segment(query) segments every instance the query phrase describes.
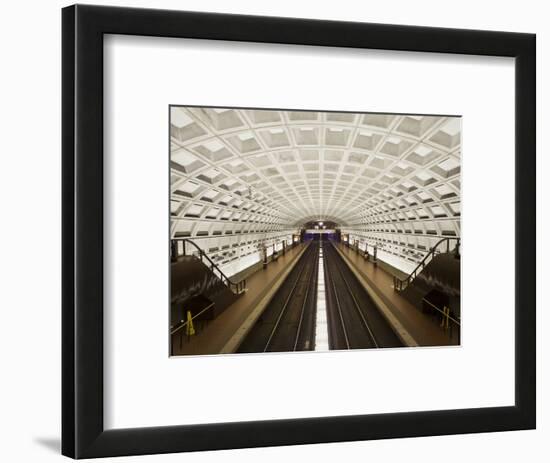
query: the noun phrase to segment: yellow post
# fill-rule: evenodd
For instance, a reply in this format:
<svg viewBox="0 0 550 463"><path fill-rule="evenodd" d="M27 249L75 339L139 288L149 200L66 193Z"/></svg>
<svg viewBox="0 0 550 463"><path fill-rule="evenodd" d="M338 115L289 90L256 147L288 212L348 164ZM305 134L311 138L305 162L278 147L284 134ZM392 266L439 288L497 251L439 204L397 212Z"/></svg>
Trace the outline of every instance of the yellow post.
<svg viewBox="0 0 550 463"><path fill-rule="evenodd" d="M443 310L443 314L442 319L440 326L446 330L449 328L449 322L450 312L450 308L444 306Z"/></svg>
<svg viewBox="0 0 550 463"><path fill-rule="evenodd" d="M187 313L187 320L186 331L186 335L189 336L195 335L195 330L193 324L192 318L191 311L188 310Z"/></svg>

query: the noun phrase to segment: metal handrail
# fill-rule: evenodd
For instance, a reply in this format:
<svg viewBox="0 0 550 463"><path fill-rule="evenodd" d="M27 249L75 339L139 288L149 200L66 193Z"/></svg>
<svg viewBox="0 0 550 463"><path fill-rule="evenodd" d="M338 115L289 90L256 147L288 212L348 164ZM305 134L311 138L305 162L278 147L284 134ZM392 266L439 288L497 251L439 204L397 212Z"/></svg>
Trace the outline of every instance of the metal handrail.
<svg viewBox="0 0 550 463"><path fill-rule="evenodd" d="M457 320L448 314L443 311L425 298L423 298L422 301L428 304L433 308L436 310L444 317L455 324L459 327L460 327L460 320Z"/></svg>
<svg viewBox="0 0 550 463"><path fill-rule="evenodd" d="M240 294L246 290L246 278L239 281L235 282L230 279L225 274L219 267L219 266L208 257L202 248L201 248L191 240L186 238L184 239L172 239L171 242L172 243L171 250L174 260L178 258L177 242L180 241L183 243L183 255L186 256L186 244L188 243L195 247L198 251L200 260L208 267L209 267L211 272L218 277L230 290L236 294ZM217 271L219 275L216 275Z"/></svg>
<svg viewBox="0 0 550 463"><path fill-rule="evenodd" d="M460 238L452 237L446 237L437 242L429 251L420 262L416 267L406 278L402 279L396 276L393 277L394 283L394 290L399 291L403 290L412 283L412 282L424 268L433 258L436 254L436 250L442 243L446 243L446 252L450 252L450 245L451 241L455 241L456 245L453 250L458 254L460 245Z"/></svg>
<svg viewBox="0 0 550 463"><path fill-rule="evenodd" d="M193 316L191 316L191 322L207 311L215 307L213 302L206 307L202 310ZM183 328L184 327L185 327L189 324L189 320L184 321L186 322L181 321L180 324L178 324L176 328L170 331L170 334L173 335Z"/></svg>

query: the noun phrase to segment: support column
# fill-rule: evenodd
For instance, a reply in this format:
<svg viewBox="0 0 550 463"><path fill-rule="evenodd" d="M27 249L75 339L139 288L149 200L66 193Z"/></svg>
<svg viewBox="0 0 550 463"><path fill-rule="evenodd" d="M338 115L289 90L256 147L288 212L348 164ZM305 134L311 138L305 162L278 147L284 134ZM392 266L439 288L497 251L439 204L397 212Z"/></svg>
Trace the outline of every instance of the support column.
<svg viewBox="0 0 550 463"><path fill-rule="evenodd" d="M171 240L171 261L174 262L177 260L177 241L175 240Z"/></svg>

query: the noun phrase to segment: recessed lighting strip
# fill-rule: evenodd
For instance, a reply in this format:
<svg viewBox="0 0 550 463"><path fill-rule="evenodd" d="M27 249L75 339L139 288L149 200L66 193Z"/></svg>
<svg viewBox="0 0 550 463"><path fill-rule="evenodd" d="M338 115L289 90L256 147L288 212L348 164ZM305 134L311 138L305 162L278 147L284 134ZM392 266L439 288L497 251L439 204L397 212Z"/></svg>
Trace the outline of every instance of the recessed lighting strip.
<svg viewBox="0 0 550 463"><path fill-rule="evenodd" d="M321 239L319 250L318 269L317 292L316 322L315 333L315 351L329 351L328 338L327 312L326 310L326 297L325 286L324 269L323 242Z"/></svg>

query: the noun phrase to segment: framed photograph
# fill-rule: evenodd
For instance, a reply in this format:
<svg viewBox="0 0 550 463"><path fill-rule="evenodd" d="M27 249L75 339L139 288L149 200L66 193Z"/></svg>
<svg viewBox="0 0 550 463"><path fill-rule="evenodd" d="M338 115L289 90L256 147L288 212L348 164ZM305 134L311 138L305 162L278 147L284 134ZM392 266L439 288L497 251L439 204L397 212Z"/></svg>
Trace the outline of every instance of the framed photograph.
<svg viewBox="0 0 550 463"><path fill-rule="evenodd" d="M63 305L62 454L75 458L114 456L528 429L535 428L535 36L530 34L77 5L62 10L63 36Z"/></svg>

